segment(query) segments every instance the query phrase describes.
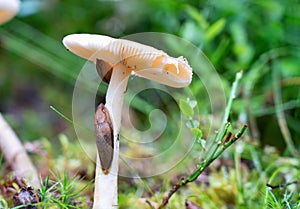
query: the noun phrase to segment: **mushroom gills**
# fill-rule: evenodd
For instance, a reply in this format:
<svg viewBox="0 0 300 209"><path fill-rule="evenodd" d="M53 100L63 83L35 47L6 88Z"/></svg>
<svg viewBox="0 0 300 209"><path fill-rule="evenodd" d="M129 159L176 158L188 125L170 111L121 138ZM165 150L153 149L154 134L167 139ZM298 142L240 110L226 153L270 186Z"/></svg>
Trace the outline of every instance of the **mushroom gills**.
<svg viewBox="0 0 300 209"><path fill-rule="evenodd" d="M102 172L106 175L109 173L111 166L113 158L114 147L113 126L107 108L101 103L97 108L97 110L95 114L95 121L94 121L96 137L96 141Z"/></svg>

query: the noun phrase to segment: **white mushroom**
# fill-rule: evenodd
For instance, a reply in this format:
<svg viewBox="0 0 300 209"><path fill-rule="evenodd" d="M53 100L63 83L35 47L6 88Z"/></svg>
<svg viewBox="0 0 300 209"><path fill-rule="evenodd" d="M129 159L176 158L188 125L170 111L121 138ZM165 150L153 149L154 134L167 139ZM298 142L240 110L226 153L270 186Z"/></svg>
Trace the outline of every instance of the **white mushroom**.
<svg viewBox="0 0 300 209"><path fill-rule="evenodd" d="M94 204L93 208L102 209L117 208L117 180L118 170L119 142L118 138L120 129L121 119L121 114L124 96L126 89L129 76L134 75L149 79L172 87L183 87L189 85L192 79L192 69L183 57L175 58L171 57L161 50L132 41L120 39L115 39L107 36L87 34L73 34L67 36L62 40L65 47L75 54L95 63L100 60L106 63L99 63L105 67L112 66L111 75L106 96L106 102L105 107L109 113L113 128L114 143L113 144L114 152L111 167L109 172L104 172L99 168L100 164L99 157L97 157L97 163L95 187L94 200ZM101 77L106 76L97 70Z"/></svg>
<svg viewBox="0 0 300 209"><path fill-rule="evenodd" d="M3 155L7 162L10 164L14 171L16 176L22 177L28 180L28 185L38 188L40 183L37 171L26 152L23 145L20 140L10 127L8 123L5 121L0 112L0 149L3 153ZM19 0L0 0L0 25L6 22L15 16L19 9L20 4Z"/></svg>
<svg viewBox="0 0 300 209"><path fill-rule="evenodd" d="M0 25L6 22L15 16L19 9L20 3L18 0L0 0Z"/></svg>

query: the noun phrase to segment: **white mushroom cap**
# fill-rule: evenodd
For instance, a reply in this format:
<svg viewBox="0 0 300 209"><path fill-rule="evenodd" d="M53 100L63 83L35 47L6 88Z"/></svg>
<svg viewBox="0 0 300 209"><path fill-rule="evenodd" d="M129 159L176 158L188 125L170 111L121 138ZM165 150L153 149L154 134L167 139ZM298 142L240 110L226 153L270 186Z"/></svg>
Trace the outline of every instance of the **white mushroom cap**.
<svg viewBox="0 0 300 209"><path fill-rule="evenodd" d="M114 65L121 63L133 74L173 87L183 87L190 84L192 77L192 69L186 60L182 57L175 58L171 57L161 50L156 49L152 47L128 40L120 39L115 39L104 35L84 34L74 34L66 36L63 40L63 43L67 49L79 56L96 63L97 59L103 60Z"/></svg>
<svg viewBox="0 0 300 209"><path fill-rule="evenodd" d="M0 25L6 22L15 16L19 9L20 3L18 0L0 0Z"/></svg>

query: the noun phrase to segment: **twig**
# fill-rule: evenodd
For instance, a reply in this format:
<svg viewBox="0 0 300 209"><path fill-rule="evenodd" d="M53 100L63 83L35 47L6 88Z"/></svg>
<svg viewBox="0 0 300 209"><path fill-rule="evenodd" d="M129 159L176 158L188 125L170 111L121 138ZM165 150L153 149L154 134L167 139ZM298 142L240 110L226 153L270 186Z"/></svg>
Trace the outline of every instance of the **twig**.
<svg viewBox="0 0 300 209"><path fill-rule="evenodd" d="M24 178L28 180L28 184L36 188L38 188L40 183L36 169L28 156L25 149L17 136L3 117L1 113L0 114L0 148L2 151L5 159L13 169L16 175Z"/></svg>
<svg viewBox="0 0 300 209"><path fill-rule="evenodd" d="M293 182L278 184L280 185L275 185L275 186L268 184L266 184L266 186L273 190L274 189L283 188L293 184L297 184L300 182L296 181L293 181Z"/></svg>
<svg viewBox="0 0 300 209"><path fill-rule="evenodd" d="M167 205L169 200L175 192L177 192L181 187L186 185L187 184L196 180L211 163L215 160L229 147L234 143L243 135L247 128L247 125L244 125L240 131L235 135L227 142L218 147L221 149L218 149L214 152L211 155L207 161L204 161L200 163L198 167L194 170L192 174L187 177L188 178L182 179L174 185L167 195L167 196L163 198L163 200L158 208L158 209L162 209L163 208Z"/></svg>
<svg viewBox="0 0 300 209"><path fill-rule="evenodd" d="M160 209L167 205L169 200L174 193L177 192L180 187L184 185L185 184L180 183L176 183L169 192L167 196L163 198L163 200L159 207L157 208Z"/></svg>

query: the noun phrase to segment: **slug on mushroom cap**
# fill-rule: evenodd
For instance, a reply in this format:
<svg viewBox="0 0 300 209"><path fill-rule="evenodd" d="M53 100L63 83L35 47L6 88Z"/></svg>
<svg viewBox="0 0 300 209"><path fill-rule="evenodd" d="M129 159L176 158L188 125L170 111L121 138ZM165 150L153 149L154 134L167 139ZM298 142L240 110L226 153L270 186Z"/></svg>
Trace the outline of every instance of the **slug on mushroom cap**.
<svg viewBox="0 0 300 209"><path fill-rule="evenodd" d="M192 77L192 70L187 61L187 60L182 57L175 58L171 57L163 51L155 48L132 41L121 39L117 39L102 35L88 34L73 34L66 36L63 40L63 44L72 52L79 56L96 63L98 59L106 62L113 66L121 62L132 74L152 80L170 86L180 88L190 84Z"/></svg>

